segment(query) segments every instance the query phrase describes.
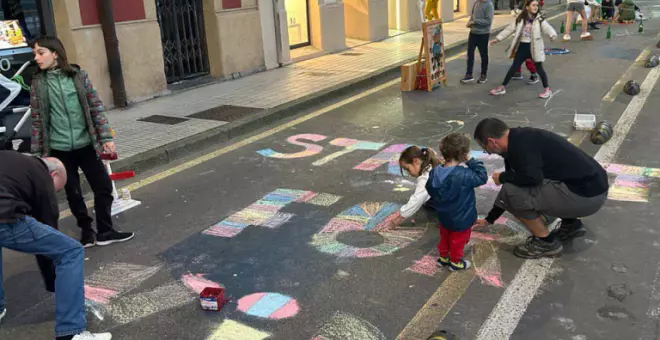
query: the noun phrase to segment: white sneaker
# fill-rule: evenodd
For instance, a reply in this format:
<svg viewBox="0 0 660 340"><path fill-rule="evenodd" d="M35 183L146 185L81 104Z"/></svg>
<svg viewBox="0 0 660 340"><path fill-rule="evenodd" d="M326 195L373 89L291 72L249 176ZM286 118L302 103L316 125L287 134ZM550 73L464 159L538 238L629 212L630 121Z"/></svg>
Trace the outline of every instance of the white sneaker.
<svg viewBox="0 0 660 340"><path fill-rule="evenodd" d="M517 14L518 14L516 10L511 10L511 15L513 16L517 16Z"/></svg>
<svg viewBox="0 0 660 340"><path fill-rule="evenodd" d="M565 35L564 36L562 40L564 42L570 41L571 40L571 36L567 34Z"/></svg>
<svg viewBox="0 0 660 340"><path fill-rule="evenodd" d="M86 331L84 332L79 334L75 336L74 336L72 340L111 340L113 336L109 333L98 333L94 334Z"/></svg>
<svg viewBox="0 0 660 340"><path fill-rule="evenodd" d="M0 322L6 314L7 310L5 307L2 311L1 313L0 311Z"/></svg>

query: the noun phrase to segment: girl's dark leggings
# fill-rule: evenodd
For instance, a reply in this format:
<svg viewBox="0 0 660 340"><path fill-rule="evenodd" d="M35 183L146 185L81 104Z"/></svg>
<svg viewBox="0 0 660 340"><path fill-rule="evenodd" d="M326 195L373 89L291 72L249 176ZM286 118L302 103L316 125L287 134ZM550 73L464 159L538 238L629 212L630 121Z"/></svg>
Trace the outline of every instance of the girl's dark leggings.
<svg viewBox="0 0 660 340"><path fill-rule="evenodd" d="M529 58L532 58L531 49L530 43L524 43L520 42L514 58L514 61L505 78L502 84L503 86L507 86L507 85L516 71L519 70L524 61ZM540 77L544 88L549 87L547 74L546 73L541 62L535 62L537 73Z"/></svg>

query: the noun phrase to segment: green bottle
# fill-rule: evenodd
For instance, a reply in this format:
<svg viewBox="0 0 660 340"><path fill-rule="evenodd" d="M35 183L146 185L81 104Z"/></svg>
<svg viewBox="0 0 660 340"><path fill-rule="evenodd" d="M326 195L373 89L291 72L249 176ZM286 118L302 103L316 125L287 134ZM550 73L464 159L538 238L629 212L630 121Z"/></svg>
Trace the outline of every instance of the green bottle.
<svg viewBox="0 0 660 340"><path fill-rule="evenodd" d="M563 34L565 33L565 24L563 20L561 22L560 33Z"/></svg>
<svg viewBox="0 0 660 340"><path fill-rule="evenodd" d="M644 29L643 22L643 20L640 20L640 22L638 30L639 33L642 33Z"/></svg>
<svg viewBox="0 0 660 340"><path fill-rule="evenodd" d="M606 37L607 39L611 39L612 34L611 29L611 24L608 24L608 28Z"/></svg>

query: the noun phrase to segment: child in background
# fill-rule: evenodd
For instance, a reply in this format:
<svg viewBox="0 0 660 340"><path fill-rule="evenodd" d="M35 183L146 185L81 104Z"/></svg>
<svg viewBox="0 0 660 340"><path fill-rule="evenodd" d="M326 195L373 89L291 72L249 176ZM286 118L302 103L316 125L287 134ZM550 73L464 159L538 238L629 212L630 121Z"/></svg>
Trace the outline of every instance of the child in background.
<svg viewBox="0 0 660 340"><path fill-rule="evenodd" d="M470 139L466 134L452 133L441 140L440 151L445 160L445 164L441 167L437 167L431 170L427 184L426 189L432 200L439 218L440 240L438 244L439 258L437 262L438 266L448 266L451 271L464 270L471 267L471 262L463 258L464 248L470 239L472 226L477 219L476 200L474 188L484 185L488 179L486 169L482 162L469 157L470 147ZM460 166L461 162L466 162L467 167Z"/></svg>
<svg viewBox="0 0 660 340"><path fill-rule="evenodd" d="M402 152L399 159L402 175L404 170L413 177L417 178L417 183L415 191L409 199L407 203L401 207L398 216L392 220L392 227L401 224L404 220L413 216L430 198L425 188L431 170L442 164L433 150L416 146L411 146Z"/></svg>

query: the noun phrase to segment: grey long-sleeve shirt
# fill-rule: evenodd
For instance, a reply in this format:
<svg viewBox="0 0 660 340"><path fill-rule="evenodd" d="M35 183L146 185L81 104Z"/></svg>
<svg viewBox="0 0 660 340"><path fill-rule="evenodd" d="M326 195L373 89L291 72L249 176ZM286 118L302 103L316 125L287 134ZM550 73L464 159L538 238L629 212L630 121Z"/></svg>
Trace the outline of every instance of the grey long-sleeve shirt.
<svg viewBox="0 0 660 340"><path fill-rule="evenodd" d="M490 34L494 13L494 8L493 4L491 0L478 0L474 5L471 16L471 19L473 23L471 27L470 33L475 34Z"/></svg>

